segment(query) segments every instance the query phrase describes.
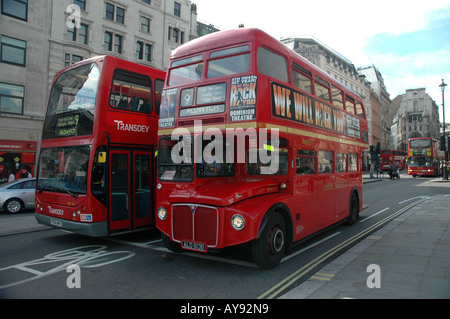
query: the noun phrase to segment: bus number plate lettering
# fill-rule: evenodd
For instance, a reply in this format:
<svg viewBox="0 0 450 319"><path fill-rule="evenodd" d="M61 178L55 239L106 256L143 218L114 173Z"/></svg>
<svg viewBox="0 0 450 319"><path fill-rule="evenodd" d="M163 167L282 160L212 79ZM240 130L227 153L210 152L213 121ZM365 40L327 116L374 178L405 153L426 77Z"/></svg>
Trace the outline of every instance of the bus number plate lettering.
<svg viewBox="0 0 450 319"><path fill-rule="evenodd" d="M182 247L185 249L197 251L204 252L206 252L206 245L202 243L193 242L189 241L182 241Z"/></svg>
<svg viewBox="0 0 450 319"><path fill-rule="evenodd" d="M61 227L62 227L62 222L54 219L50 219L50 223L52 226Z"/></svg>

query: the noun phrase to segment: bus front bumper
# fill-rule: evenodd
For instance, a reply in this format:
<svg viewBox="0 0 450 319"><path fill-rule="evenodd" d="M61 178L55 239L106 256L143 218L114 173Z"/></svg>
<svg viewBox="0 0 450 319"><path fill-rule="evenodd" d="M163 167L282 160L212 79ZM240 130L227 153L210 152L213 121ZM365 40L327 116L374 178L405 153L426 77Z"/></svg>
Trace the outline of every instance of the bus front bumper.
<svg viewBox="0 0 450 319"><path fill-rule="evenodd" d="M83 235L94 237L103 237L109 235L108 230L108 226L107 222L87 223L76 222L58 218L48 216L37 213L35 213L35 217L38 223L43 225L61 229L71 232Z"/></svg>

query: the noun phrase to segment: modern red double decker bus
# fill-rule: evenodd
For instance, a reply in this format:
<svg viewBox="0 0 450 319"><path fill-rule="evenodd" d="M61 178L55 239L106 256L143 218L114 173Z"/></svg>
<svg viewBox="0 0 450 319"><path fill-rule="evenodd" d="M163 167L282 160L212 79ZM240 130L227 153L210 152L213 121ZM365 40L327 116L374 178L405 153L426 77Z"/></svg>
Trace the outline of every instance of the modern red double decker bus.
<svg viewBox="0 0 450 319"><path fill-rule="evenodd" d="M441 166L443 159L443 152L439 151L438 140L428 137L422 138L411 138L408 142L408 175L412 175L413 177L420 176L438 176L442 174L442 170Z"/></svg>
<svg viewBox="0 0 450 319"><path fill-rule="evenodd" d="M346 220L352 223L356 221L362 208L362 151L368 148L368 132L365 111L360 97L275 39L261 30L244 28L210 34L189 42L172 52L162 99L159 130L156 226L162 231L163 243L173 251L190 250L205 252L250 242L254 261L262 268L272 268L278 265L285 252L292 244L336 223Z"/></svg>
<svg viewBox="0 0 450 319"><path fill-rule="evenodd" d="M154 226L155 182L155 156L157 141L158 116L165 75L163 71L110 56L101 56L82 61L70 66L56 74L51 88L44 124L37 174L36 199L36 218L39 223L90 236L108 236L118 232L131 231Z"/></svg>
<svg viewBox="0 0 450 319"><path fill-rule="evenodd" d="M406 155L404 151L396 150L381 150L380 155L380 169L386 172L389 168L389 164L393 164L392 165L402 171L405 167L406 161Z"/></svg>

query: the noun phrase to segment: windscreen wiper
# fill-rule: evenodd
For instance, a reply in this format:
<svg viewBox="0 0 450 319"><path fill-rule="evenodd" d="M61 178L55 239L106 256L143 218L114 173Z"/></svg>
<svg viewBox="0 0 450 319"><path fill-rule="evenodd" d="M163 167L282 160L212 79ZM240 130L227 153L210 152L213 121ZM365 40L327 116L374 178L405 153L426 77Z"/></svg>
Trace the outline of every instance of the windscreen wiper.
<svg viewBox="0 0 450 319"><path fill-rule="evenodd" d="M76 199L78 198L78 195L72 192L66 187L65 186L59 187L54 186L54 185L47 184L38 190L40 195L44 190L49 189L51 188L52 190L57 191L64 192L70 195Z"/></svg>

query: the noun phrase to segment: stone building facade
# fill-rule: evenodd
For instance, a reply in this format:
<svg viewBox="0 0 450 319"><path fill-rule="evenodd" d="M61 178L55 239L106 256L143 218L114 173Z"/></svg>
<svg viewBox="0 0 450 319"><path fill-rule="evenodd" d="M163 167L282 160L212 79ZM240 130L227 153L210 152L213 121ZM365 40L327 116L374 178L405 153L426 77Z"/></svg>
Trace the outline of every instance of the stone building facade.
<svg viewBox="0 0 450 319"><path fill-rule="evenodd" d="M363 68L365 72L360 72L361 69L356 69L353 63L348 59L313 37L295 37L280 40L291 49L295 51L326 72L342 84L356 93L360 95L363 100L368 121L369 137L369 145L376 145L379 141L382 146L388 145L390 139L389 132L390 126L386 117L386 112L384 108L386 104L385 96L389 97L385 90L383 81L377 82L377 77L373 78L370 69L374 69L382 80L381 75L374 67ZM377 91L374 91L378 88L381 88Z"/></svg>
<svg viewBox="0 0 450 319"><path fill-rule="evenodd" d="M397 101L401 99L400 105L393 119L391 130L393 132L391 142L391 148L400 150L407 151L407 143L410 138L421 137L430 137L439 140L441 134L440 129L441 125L439 119L439 107L426 91L424 88L406 90L406 93L396 98Z"/></svg>
<svg viewBox="0 0 450 319"><path fill-rule="evenodd" d="M380 142L381 150L386 150L390 149L391 129L392 118L390 112L391 99L384 83L384 79L379 71L375 66L371 65L372 66L358 67L358 74L365 76L366 81L370 82L371 93L372 109L377 112L377 118L372 117L371 122L372 122L372 126L373 146Z"/></svg>
<svg viewBox="0 0 450 319"><path fill-rule="evenodd" d="M0 29L0 171L6 171L26 163L32 165L37 161L36 156L40 145L42 126L49 89L55 73L65 67L80 60L99 55L112 55L135 62L162 69L166 68L172 50L183 43L197 37L197 7L188 0L32 0L0 0Z"/></svg>

